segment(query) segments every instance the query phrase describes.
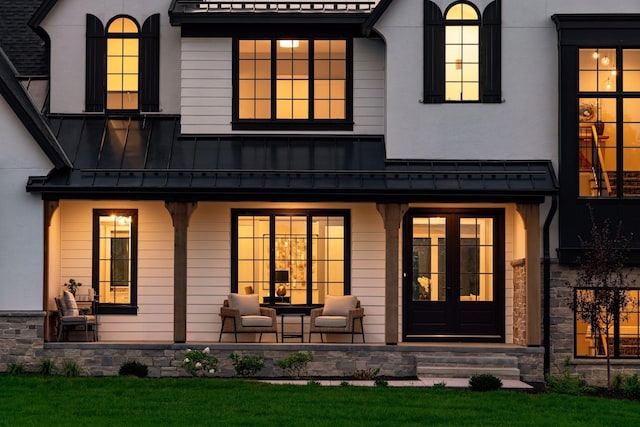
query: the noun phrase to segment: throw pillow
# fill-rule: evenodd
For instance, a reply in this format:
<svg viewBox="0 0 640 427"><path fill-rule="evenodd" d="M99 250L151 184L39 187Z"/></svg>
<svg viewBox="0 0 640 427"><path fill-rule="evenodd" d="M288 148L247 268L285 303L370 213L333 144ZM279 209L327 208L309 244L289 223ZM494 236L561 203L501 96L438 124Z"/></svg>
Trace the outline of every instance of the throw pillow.
<svg viewBox="0 0 640 427"><path fill-rule="evenodd" d="M257 294L250 294L246 295L234 294L233 293L228 295L229 305L232 308L239 309L241 316L250 315L260 315L260 308L258 296Z"/></svg>
<svg viewBox="0 0 640 427"><path fill-rule="evenodd" d="M356 308L357 302L357 297L352 295L342 296L335 296L327 295L325 298L325 303L324 308L322 314L324 316L348 316L349 310Z"/></svg>

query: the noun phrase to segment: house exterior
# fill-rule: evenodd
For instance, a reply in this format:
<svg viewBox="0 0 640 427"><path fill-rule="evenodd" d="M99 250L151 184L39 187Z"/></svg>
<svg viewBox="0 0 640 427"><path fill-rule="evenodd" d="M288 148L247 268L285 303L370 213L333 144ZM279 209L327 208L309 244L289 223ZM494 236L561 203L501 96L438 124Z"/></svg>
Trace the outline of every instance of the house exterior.
<svg viewBox="0 0 640 427"><path fill-rule="evenodd" d="M624 0L611 5L569 0L544 2L416 0L276 2L44 0L30 17L28 26L44 38L49 55L48 94L41 116L9 102L6 127L14 134L10 151L22 165L2 186L3 196L20 203L26 232L8 226L9 242L27 239L32 247L3 243L3 277L18 269L23 287L0 286L4 319L28 313L43 330L32 343L56 356L79 346L89 354L123 345L180 350L182 345L216 342L220 329L219 309L229 292L258 294L261 303L283 311L323 306L325 295L357 295L365 311L366 346L346 345L344 352L400 354L414 374L426 354L510 354L525 380L541 381L559 359L569 356L577 370L601 370L601 352L567 306L573 295L565 282L573 277L580 248L578 237L590 229L584 210L590 205L597 217L619 217L632 232L636 206L630 178L634 176L636 88L634 82L640 37L636 2ZM82 283L78 295L97 299L98 343L53 343L54 300L70 277ZM637 314L616 327L616 342L604 347L632 369L640 350L621 350L640 329ZM25 97L15 86L2 91L5 99ZM42 132L35 136L24 116L30 115ZM283 345L265 338L265 346ZM605 122L599 135L595 122Z"/></svg>

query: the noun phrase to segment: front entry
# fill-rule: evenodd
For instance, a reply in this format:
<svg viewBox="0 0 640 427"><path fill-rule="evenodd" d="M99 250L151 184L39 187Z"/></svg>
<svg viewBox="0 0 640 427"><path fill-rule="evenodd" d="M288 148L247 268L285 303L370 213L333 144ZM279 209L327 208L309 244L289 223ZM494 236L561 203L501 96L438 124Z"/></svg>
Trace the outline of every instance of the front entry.
<svg viewBox="0 0 640 427"><path fill-rule="evenodd" d="M408 212L403 222L403 336L405 341L449 341L504 342L504 210L437 210L415 209Z"/></svg>

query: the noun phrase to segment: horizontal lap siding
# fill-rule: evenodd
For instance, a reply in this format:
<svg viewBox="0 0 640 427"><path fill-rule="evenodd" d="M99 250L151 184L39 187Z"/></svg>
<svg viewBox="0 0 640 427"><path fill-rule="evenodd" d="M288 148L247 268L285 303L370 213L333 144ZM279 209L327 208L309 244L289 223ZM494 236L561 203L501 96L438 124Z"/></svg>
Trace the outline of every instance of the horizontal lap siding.
<svg viewBox="0 0 640 427"><path fill-rule="evenodd" d="M93 209L138 209L138 315L99 315L100 341L171 341L173 337L173 229L170 216L163 203L157 202L88 202L62 201L59 208L60 222L60 275L58 283L50 283L50 297L60 295L63 289L62 284L73 278L82 283L81 293L91 286L92 258L92 227Z"/></svg>
<svg viewBox="0 0 640 427"><path fill-rule="evenodd" d="M274 205L256 204L218 204L201 202L191 218L188 239L188 277L187 342L212 342L217 340L221 325L219 315L220 307L230 291L231 263L230 245L231 227L231 208L274 208ZM382 342L384 335L384 231L381 218L373 204L355 205L357 206L300 204L286 207L305 209L351 209L352 221L352 294L357 295L365 309L365 328L368 342ZM271 340L271 336L265 336L264 340ZM308 332L308 323L304 330Z"/></svg>
<svg viewBox="0 0 640 427"><path fill-rule="evenodd" d="M230 38L183 38L181 57L181 124L183 134L222 134L231 132L232 108L232 43ZM382 40L354 39L354 55L353 112L354 126L353 133L362 134L384 134L385 101L385 48Z"/></svg>
<svg viewBox="0 0 640 427"><path fill-rule="evenodd" d="M219 133L228 133L231 129L230 124L232 116L232 87L231 83L232 67L232 44L230 38L182 38L181 67L181 117L182 132L186 134Z"/></svg>

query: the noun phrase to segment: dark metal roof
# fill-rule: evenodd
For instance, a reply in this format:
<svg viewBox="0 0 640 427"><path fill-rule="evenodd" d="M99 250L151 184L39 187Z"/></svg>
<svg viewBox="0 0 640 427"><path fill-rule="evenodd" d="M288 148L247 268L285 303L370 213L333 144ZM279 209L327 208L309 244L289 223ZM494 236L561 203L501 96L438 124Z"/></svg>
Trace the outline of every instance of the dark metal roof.
<svg viewBox="0 0 640 427"><path fill-rule="evenodd" d="M385 160L384 136L375 135L219 135L181 136L179 116L154 116L138 118L107 118L99 116L56 116L50 118L51 127L73 163L74 169L45 177L32 177L27 187L29 191L43 193L48 197L163 199L178 198L193 200L287 200L378 201L393 200L406 202L462 199L492 201L542 200L544 196L557 192L557 183L551 163L547 161L441 161Z"/></svg>
<svg viewBox="0 0 640 427"><path fill-rule="evenodd" d="M0 0L0 46L8 56L20 75L25 76L48 76L48 53L44 42L27 24L31 17L41 4L43 0Z"/></svg>
<svg viewBox="0 0 640 427"><path fill-rule="evenodd" d="M57 169L65 167L70 167L71 163L59 145L41 114L37 110L23 87L18 81L16 77L16 71L9 60L0 48L0 95L4 98L27 129Z"/></svg>
<svg viewBox="0 0 640 427"><path fill-rule="evenodd" d="M182 36L214 36L244 34L252 34L275 35L274 31L285 32L289 30L299 35L301 30L311 27L313 32L319 35L335 34L356 36L369 35L374 24L388 6L391 0L307 1L232 1L174 0L169 9L170 24L182 27ZM209 24L215 24L214 28Z"/></svg>

